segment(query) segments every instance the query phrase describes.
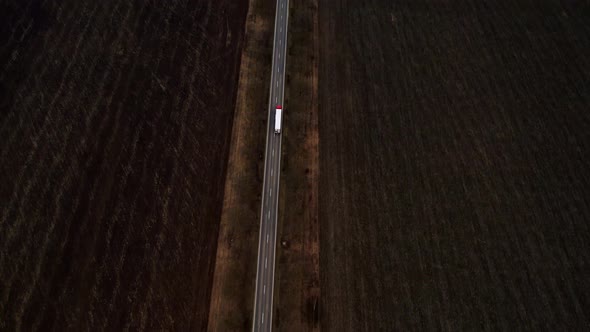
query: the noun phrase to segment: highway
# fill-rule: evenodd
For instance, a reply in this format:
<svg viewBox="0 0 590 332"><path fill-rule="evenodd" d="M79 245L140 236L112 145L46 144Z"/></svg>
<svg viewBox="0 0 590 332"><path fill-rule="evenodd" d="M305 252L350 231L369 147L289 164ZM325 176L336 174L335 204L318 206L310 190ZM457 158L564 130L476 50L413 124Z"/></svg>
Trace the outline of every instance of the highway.
<svg viewBox="0 0 590 332"><path fill-rule="evenodd" d="M288 111L283 104L284 94L287 36L289 5L289 0L277 0L276 5L271 76L268 111L268 124L266 141L264 175L261 208L261 213L255 296L252 331L272 331L274 280L277 227L279 183L280 177L281 147L282 134L274 134L275 112L276 105L283 105L283 111Z"/></svg>

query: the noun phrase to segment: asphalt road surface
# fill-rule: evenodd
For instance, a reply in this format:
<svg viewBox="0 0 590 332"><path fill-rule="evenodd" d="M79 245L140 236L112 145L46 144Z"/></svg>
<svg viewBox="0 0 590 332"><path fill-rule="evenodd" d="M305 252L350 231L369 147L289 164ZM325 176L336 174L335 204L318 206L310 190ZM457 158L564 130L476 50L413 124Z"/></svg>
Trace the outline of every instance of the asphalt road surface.
<svg viewBox="0 0 590 332"><path fill-rule="evenodd" d="M283 105L285 75L288 16L289 0L277 0L274 35L272 69L268 115L268 123L266 145L264 175L261 211L260 233L258 255L256 285L253 324L253 331L271 331L272 327L273 299L275 263L279 183L281 147L281 134L274 134L275 114L275 105ZM287 110L283 107L283 113Z"/></svg>

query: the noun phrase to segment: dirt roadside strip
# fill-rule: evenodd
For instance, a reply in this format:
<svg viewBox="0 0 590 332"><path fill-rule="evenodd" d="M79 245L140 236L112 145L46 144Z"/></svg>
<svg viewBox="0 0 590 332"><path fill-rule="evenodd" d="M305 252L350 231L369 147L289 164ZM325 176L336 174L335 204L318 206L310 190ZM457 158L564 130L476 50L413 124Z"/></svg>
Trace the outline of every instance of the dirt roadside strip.
<svg viewBox="0 0 590 332"><path fill-rule="evenodd" d="M279 242L275 289L275 330L314 331L319 329L319 228L317 216L318 137L317 126L317 0L307 0L300 3L291 2L286 91L286 112L284 121L283 160L279 214ZM272 1L251 0L246 25L246 40L241 63L239 85L225 188L224 202L221 220L208 326L208 331L251 330L254 298L261 190L263 175L263 157L272 48L272 37L274 22L274 5Z"/></svg>
<svg viewBox="0 0 590 332"><path fill-rule="evenodd" d="M223 206L220 227L208 326L209 331L250 330L254 297L254 281L256 273L256 259L263 172L263 157L266 122L268 95L268 84L271 72L272 36L274 21L274 7L270 1L250 0L246 23L245 45L242 56L238 91L226 180Z"/></svg>
<svg viewBox="0 0 590 332"><path fill-rule="evenodd" d="M279 217L279 239L277 255L276 311L274 328L278 331L319 331L320 310L319 257L318 186L319 167L318 162L318 100L317 96L319 39L317 15L318 11L317 0L291 1L289 24L289 40L286 72L285 109L283 147Z"/></svg>

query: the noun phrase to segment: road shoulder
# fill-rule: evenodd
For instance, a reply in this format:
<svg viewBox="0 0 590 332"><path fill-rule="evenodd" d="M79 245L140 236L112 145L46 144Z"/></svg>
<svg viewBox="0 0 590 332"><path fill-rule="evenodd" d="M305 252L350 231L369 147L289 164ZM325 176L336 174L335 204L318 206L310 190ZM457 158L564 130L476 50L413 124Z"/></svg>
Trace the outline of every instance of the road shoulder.
<svg viewBox="0 0 590 332"><path fill-rule="evenodd" d="M272 38L274 23L274 6L262 0L250 0L246 26L245 45L242 56L237 100L233 128L220 227L208 326L208 331L247 330L251 328L256 272L256 259L259 229L260 200L263 176L263 165L267 117L268 87L271 71Z"/></svg>

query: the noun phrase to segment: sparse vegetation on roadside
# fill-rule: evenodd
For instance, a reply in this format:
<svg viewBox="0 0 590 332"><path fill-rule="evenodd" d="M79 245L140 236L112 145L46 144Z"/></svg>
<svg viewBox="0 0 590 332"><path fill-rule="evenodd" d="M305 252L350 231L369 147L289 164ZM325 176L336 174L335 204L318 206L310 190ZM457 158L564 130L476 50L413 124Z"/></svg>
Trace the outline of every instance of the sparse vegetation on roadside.
<svg viewBox="0 0 590 332"><path fill-rule="evenodd" d="M277 250L277 279L275 297L276 314L274 324L278 331L318 331L320 316L319 299L320 295L319 272L319 223L317 214L319 169L318 161L317 88L318 43L319 33L317 23L317 0L290 1L286 92L282 155L283 161L281 173L281 189L279 201L279 246Z"/></svg>
<svg viewBox="0 0 590 332"><path fill-rule="evenodd" d="M272 37L274 25L274 6L272 2L261 0L250 0L245 33L246 42L243 50L238 93L231 143L228 169L226 178L224 199L210 309L208 331L251 330L255 283L259 228L259 219L263 173L263 164L268 104L268 98L272 53Z"/></svg>

